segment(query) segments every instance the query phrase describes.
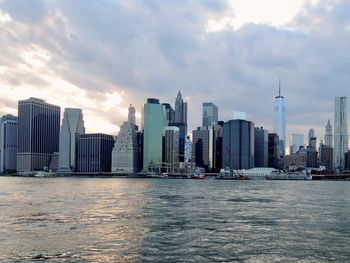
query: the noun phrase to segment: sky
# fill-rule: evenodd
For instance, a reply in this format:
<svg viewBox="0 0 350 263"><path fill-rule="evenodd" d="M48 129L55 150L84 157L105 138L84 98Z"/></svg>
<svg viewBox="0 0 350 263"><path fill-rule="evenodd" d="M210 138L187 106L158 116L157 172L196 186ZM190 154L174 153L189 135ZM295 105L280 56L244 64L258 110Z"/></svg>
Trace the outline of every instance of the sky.
<svg viewBox="0 0 350 263"><path fill-rule="evenodd" d="M282 94L287 100L287 136L293 133L304 133L306 139L309 128L315 128L317 138L324 137L324 126L329 118L333 123L334 97L348 96L350 79L350 1L332 0L180 0L174 1L152 0L130 0L126 1L98 0L46 0L0 0L0 114L17 114L17 101L36 96L61 107L61 112L66 107L82 107L87 132L117 133L122 122L127 119L127 109L130 103L136 107L138 121L140 125L142 107L148 97L154 97L173 105L179 89L188 104L189 130L201 125L202 102L214 102L219 108L219 119L226 121L233 118L233 111L243 111L258 126L273 130L273 100L278 92L278 79L281 79Z"/></svg>

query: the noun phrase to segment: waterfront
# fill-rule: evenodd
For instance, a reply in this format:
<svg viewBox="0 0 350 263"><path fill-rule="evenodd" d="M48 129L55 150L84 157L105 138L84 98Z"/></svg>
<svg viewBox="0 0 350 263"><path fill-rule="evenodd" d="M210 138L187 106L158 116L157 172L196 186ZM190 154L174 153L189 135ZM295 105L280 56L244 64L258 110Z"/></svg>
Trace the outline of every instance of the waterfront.
<svg viewBox="0 0 350 263"><path fill-rule="evenodd" d="M0 177L0 262L27 261L47 259L57 262L104 262L108 261L121 262L263 262L345 262L350 260L350 186L348 182L286 181L242 181L145 179L87 178L22 178Z"/></svg>

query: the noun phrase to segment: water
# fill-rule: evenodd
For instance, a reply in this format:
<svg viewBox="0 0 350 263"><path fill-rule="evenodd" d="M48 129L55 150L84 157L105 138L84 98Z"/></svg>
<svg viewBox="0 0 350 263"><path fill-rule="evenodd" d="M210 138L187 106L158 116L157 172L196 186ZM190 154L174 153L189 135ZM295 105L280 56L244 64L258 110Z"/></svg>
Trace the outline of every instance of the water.
<svg viewBox="0 0 350 263"><path fill-rule="evenodd" d="M350 182L234 181L201 180L63 178L22 178L0 177L0 262L29 262L46 260L50 262L226 262L350 262Z"/></svg>

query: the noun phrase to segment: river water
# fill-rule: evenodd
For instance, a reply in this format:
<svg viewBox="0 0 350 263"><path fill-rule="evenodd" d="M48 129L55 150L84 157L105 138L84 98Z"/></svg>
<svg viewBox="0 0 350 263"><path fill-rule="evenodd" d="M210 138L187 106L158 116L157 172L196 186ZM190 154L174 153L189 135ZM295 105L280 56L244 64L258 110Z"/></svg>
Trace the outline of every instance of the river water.
<svg viewBox="0 0 350 263"><path fill-rule="evenodd" d="M350 182L280 181L231 181L209 180L143 179L62 178L22 178L0 177L0 262L32 262L46 260L50 262L350 262Z"/></svg>

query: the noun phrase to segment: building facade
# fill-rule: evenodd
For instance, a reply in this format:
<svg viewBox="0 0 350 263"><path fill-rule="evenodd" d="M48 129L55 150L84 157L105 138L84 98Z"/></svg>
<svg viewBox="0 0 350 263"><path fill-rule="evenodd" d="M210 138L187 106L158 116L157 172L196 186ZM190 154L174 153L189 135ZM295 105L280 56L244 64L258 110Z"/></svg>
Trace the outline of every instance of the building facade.
<svg viewBox="0 0 350 263"><path fill-rule="evenodd" d="M77 140L76 172L81 173L94 173L111 172L111 160L112 150L114 143L114 139L112 135L108 135L99 133L95 133L93 134L84 134L78 135Z"/></svg>
<svg viewBox="0 0 350 263"><path fill-rule="evenodd" d="M174 126L167 126L169 127L165 127L164 134L164 148L163 161L168 169L169 172L169 170L173 172L174 172L174 170L178 169L179 165L179 128Z"/></svg>
<svg viewBox="0 0 350 263"><path fill-rule="evenodd" d="M34 98L30 98L30 99L19 101L18 106L18 142L17 165L17 173L25 173L40 170L44 170L48 169L53 152L58 152L59 148L60 116L60 107L55 105L49 104L42 100Z"/></svg>
<svg viewBox="0 0 350 263"><path fill-rule="evenodd" d="M214 103L208 102L204 102L206 103L203 103L202 122L202 125L203 127L214 126L218 123L218 108Z"/></svg>
<svg viewBox="0 0 350 263"><path fill-rule="evenodd" d="M325 141L324 143L326 146L333 147L333 137L332 126L329 119L328 120L328 121L325 127Z"/></svg>
<svg viewBox="0 0 350 263"><path fill-rule="evenodd" d="M135 112L130 104L129 110L128 121L124 122L121 127L116 139L112 153L112 173L132 173L139 172L141 168L140 165L140 138L140 133L137 126L135 124Z"/></svg>
<svg viewBox="0 0 350 263"><path fill-rule="evenodd" d="M292 134L292 141L290 150L290 154L296 153L302 145L303 147L304 145L304 135L302 134Z"/></svg>
<svg viewBox="0 0 350 263"><path fill-rule="evenodd" d="M255 167L268 167L268 131L262 128L255 128L254 131L255 140L254 138L255 144L255 148L254 152L255 156Z"/></svg>
<svg viewBox="0 0 350 263"><path fill-rule="evenodd" d="M143 115L143 125L144 123L143 132L143 171L153 170L161 167L162 158L163 140L163 131L167 124L164 106L160 104L158 99L149 98L144 106Z"/></svg>
<svg viewBox="0 0 350 263"><path fill-rule="evenodd" d="M335 97L334 122L334 153L333 151L334 157L334 169L343 170L345 165L345 154L348 150L348 131L347 110L348 108L347 97Z"/></svg>
<svg viewBox="0 0 350 263"><path fill-rule="evenodd" d="M192 157L192 146L193 144L191 138L190 140L190 136L186 136L185 145L185 162L187 163L191 163Z"/></svg>
<svg viewBox="0 0 350 263"><path fill-rule="evenodd" d="M326 170L331 171L333 170L333 148L329 146L321 144L320 149L320 165L325 166Z"/></svg>
<svg viewBox="0 0 350 263"><path fill-rule="evenodd" d="M286 110L286 103L285 99L281 94L281 88L279 83L279 95L275 97L274 102L274 133L276 133L279 137L279 154L282 156L286 155L285 154L286 138L286 122L285 118Z"/></svg>
<svg viewBox="0 0 350 263"><path fill-rule="evenodd" d="M279 138L277 134L275 133L269 133L268 136L268 167L278 169L280 169L280 157L278 149L279 142Z"/></svg>
<svg viewBox="0 0 350 263"><path fill-rule="evenodd" d="M76 158L76 144L77 136L81 134L85 134L85 129L82 111L81 109L73 108L66 108L64 112L59 139L59 149L58 166L60 171L67 171L67 172L75 170Z"/></svg>
<svg viewBox="0 0 350 263"><path fill-rule="evenodd" d="M254 167L254 150L255 146L254 137L254 123L249 121L243 120L231 120L224 123L223 128L222 151L222 167L229 167L236 170L241 169L249 169Z"/></svg>
<svg viewBox="0 0 350 263"><path fill-rule="evenodd" d="M14 116L10 115L5 115L0 118L0 174L5 173L11 173L17 171L17 140L18 122L18 118Z"/></svg>

